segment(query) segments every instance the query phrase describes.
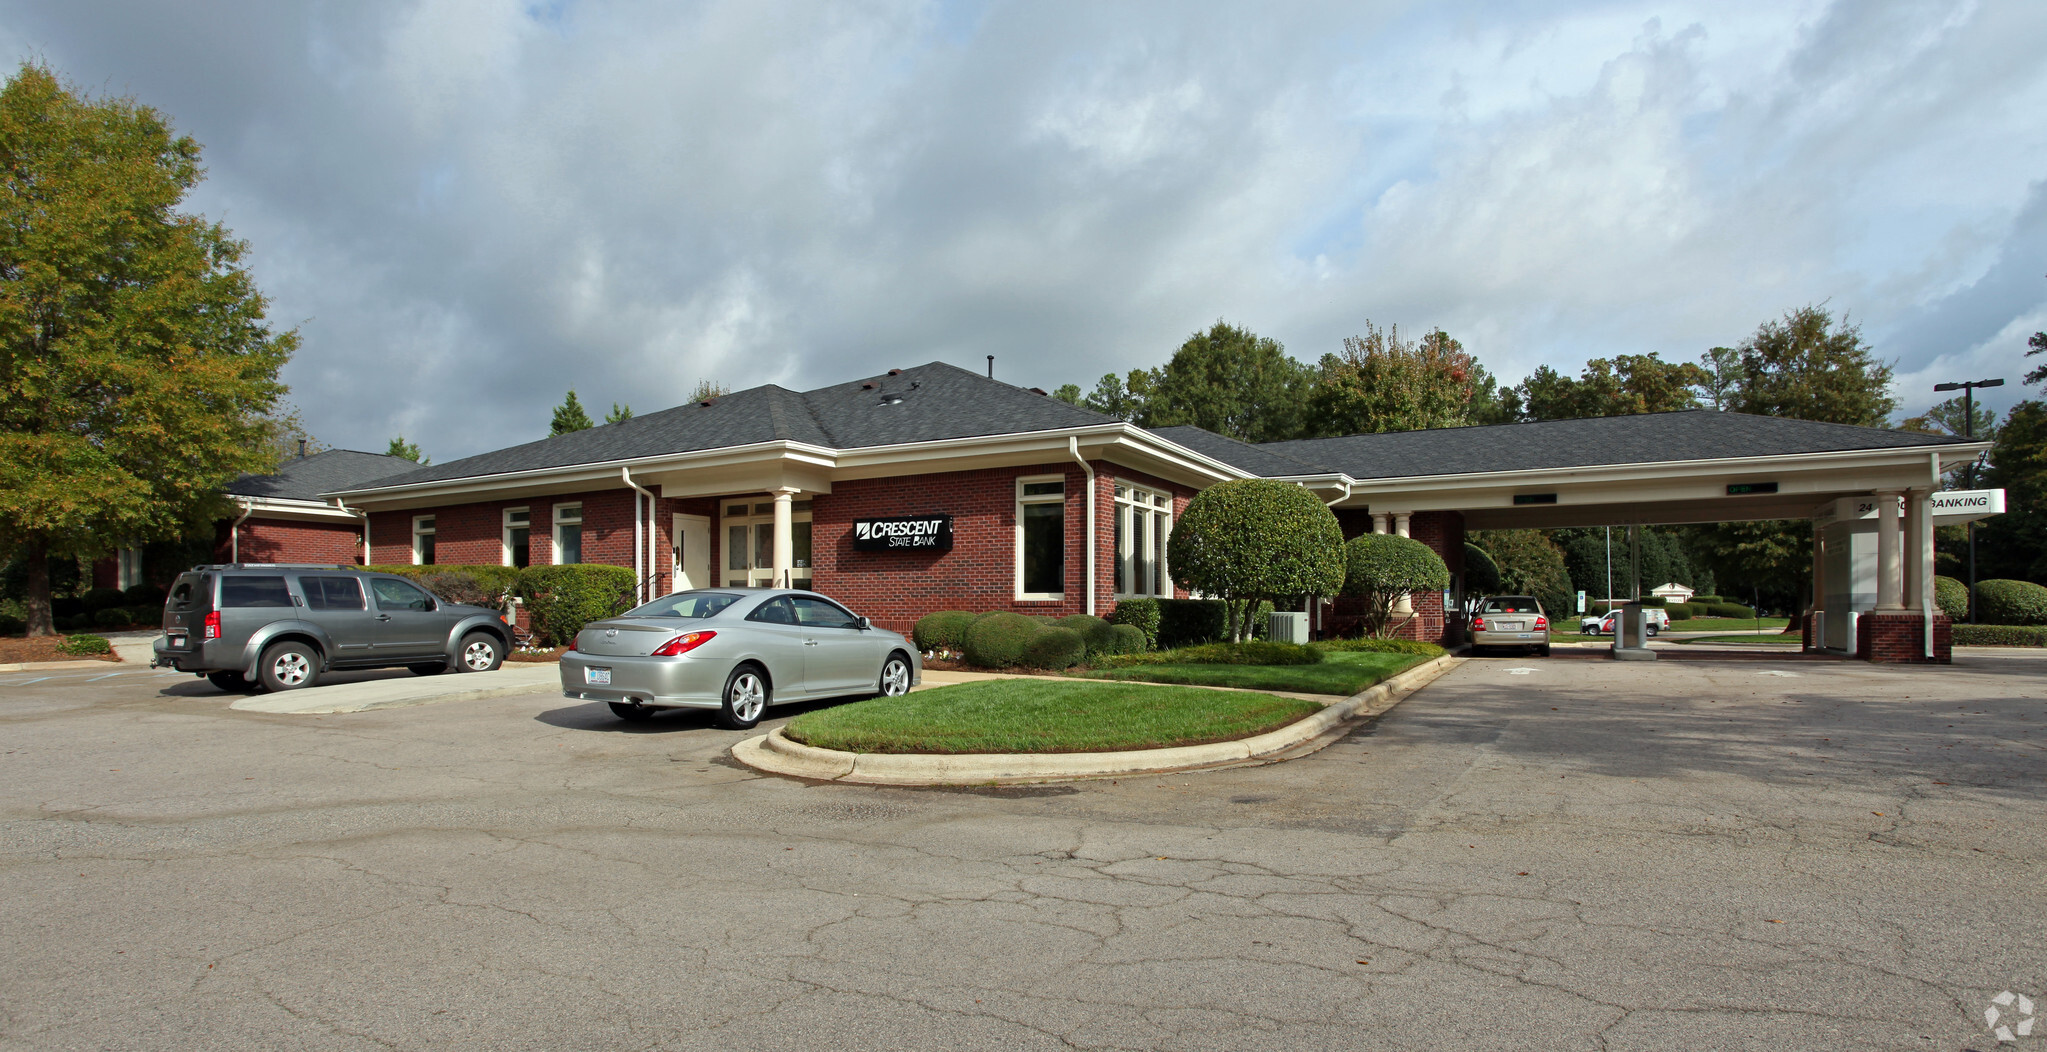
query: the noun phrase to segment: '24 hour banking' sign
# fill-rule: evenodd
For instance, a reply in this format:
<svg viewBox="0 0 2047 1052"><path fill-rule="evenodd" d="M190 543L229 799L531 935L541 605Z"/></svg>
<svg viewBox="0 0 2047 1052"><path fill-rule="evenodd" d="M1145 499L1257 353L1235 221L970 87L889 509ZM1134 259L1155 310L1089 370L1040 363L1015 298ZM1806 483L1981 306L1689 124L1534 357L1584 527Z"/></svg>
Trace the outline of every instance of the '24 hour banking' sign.
<svg viewBox="0 0 2047 1052"><path fill-rule="evenodd" d="M886 551L903 550L948 551L953 547L952 515L927 515L854 520L853 546L856 551Z"/></svg>

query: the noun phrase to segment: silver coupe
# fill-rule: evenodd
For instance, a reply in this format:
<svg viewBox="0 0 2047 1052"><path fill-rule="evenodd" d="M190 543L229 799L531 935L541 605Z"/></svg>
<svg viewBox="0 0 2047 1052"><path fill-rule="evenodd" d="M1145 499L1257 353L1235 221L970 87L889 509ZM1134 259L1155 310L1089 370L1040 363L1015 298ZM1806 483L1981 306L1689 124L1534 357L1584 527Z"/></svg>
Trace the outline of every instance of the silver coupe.
<svg viewBox="0 0 2047 1052"><path fill-rule="evenodd" d="M684 591L668 595L615 617L587 624L559 664L564 696L606 702L622 720L645 720L662 708L715 709L721 725L733 729L752 728L770 705L853 695L901 695L921 682L921 662L916 648L900 634L879 628L825 596L804 590L731 588Z"/></svg>

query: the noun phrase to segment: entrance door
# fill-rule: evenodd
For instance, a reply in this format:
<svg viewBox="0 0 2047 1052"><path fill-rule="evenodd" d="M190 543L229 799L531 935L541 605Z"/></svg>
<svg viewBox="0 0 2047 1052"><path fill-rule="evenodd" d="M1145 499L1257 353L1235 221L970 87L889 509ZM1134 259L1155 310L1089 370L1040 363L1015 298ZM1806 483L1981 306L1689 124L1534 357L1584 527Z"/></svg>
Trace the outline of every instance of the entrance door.
<svg viewBox="0 0 2047 1052"><path fill-rule="evenodd" d="M675 514L672 518L672 591L677 592L698 588L711 587L715 585L710 573L710 517L699 515Z"/></svg>
<svg viewBox="0 0 2047 1052"><path fill-rule="evenodd" d="M784 585L797 588L810 588L811 532L812 501L807 500L792 501L792 565L788 582L777 581L772 566L773 540L773 502L751 499L747 501L732 500L725 503L723 513L725 539L726 587L772 587Z"/></svg>

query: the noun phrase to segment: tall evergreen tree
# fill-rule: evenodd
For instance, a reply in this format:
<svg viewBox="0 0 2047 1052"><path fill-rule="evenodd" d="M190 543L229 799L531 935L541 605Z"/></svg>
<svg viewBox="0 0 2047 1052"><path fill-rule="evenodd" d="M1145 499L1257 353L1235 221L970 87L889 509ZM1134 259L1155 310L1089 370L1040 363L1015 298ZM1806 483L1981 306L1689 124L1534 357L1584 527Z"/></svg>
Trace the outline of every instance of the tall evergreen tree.
<svg viewBox="0 0 2047 1052"><path fill-rule="evenodd" d="M593 428L594 423L583 407L574 389L570 388L567 393L563 404L553 409L550 438L573 432Z"/></svg>
<svg viewBox="0 0 2047 1052"><path fill-rule="evenodd" d="M424 465L431 464L430 458L425 458L419 445L408 441L402 435L391 438L385 455L406 459Z"/></svg>
<svg viewBox="0 0 2047 1052"><path fill-rule="evenodd" d="M614 401L611 411L605 417L605 424L615 424L622 423L633 418L634 414L629 404L623 405Z"/></svg>

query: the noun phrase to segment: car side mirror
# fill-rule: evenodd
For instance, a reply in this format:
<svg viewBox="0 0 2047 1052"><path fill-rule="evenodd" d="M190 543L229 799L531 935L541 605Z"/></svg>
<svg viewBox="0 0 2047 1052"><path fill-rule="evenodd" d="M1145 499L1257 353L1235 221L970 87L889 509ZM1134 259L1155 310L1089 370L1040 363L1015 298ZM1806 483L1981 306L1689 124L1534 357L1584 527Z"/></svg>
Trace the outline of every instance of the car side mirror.
<svg viewBox="0 0 2047 1052"><path fill-rule="evenodd" d="M865 631L871 629L872 625L870 619L864 616L860 616L856 618L856 627L860 630Z"/></svg>

